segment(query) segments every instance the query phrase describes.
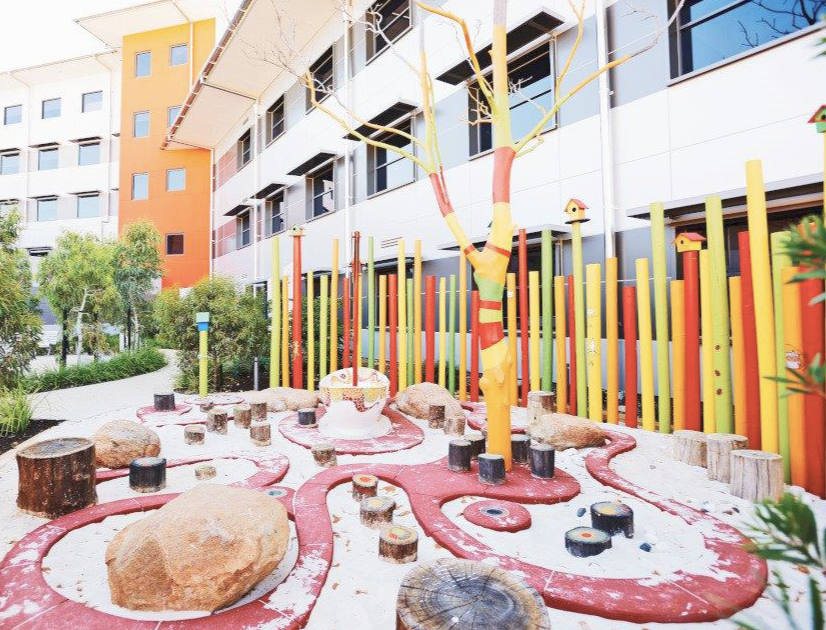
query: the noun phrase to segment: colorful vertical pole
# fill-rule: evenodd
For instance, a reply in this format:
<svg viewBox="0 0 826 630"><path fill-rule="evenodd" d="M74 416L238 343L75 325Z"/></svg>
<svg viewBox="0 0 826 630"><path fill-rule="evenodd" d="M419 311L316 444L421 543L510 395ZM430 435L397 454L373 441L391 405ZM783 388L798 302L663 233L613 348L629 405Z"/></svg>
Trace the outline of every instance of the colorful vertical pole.
<svg viewBox="0 0 826 630"><path fill-rule="evenodd" d="M786 236L786 232L778 232L770 235L770 245L774 302L775 355L776 374L786 376L786 349L784 339L783 277L783 269L791 264L790 258L783 253ZM776 403L777 425L777 443L779 452L783 459L786 482L791 480L791 458L789 448L789 399L786 382L777 382L777 399Z"/></svg>
<svg viewBox="0 0 826 630"><path fill-rule="evenodd" d="M408 278L406 282L407 314L407 385L415 384L414 363L414 283L413 278Z"/></svg>
<svg viewBox="0 0 826 630"><path fill-rule="evenodd" d="M754 303L753 284L750 259L749 236L745 230L738 233L739 252L741 275L742 320L745 369L746 409L746 431L743 435L747 435L750 448L760 450L761 446L760 413L760 378L758 364L756 318Z"/></svg>
<svg viewBox="0 0 826 630"><path fill-rule="evenodd" d="M459 358L459 401L467 401L467 288L467 264L464 252L460 252L459 269Z"/></svg>
<svg viewBox="0 0 826 630"><path fill-rule="evenodd" d="M668 300L667 274L665 240L664 209L662 203L652 203L650 207L651 227L652 259L654 285L655 319L657 346L657 377L658 419L660 432L667 433L671 432L671 398L669 368Z"/></svg>
<svg viewBox="0 0 826 630"><path fill-rule="evenodd" d="M637 428L638 422L638 379L637 356L637 337L636 288L632 286L624 286L622 290L623 313L624 353L625 383L625 426Z"/></svg>
<svg viewBox="0 0 826 630"><path fill-rule="evenodd" d="M199 335L199 396L204 397L208 395L208 333L210 317L210 312L197 312L195 317L196 325Z"/></svg>
<svg viewBox="0 0 826 630"><path fill-rule="evenodd" d="M782 299L783 315L783 336L785 355L785 372L780 372L790 379L794 378L792 371L799 371L806 368L802 362L802 340L799 284L791 282L792 278L801 271L799 267L790 266L782 269L782 290L777 299ZM806 485L806 450L804 426L805 397L797 392L787 397L788 405L788 423L790 474L792 484L803 487Z"/></svg>
<svg viewBox="0 0 826 630"><path fill-rule="evenodd" d="M280 376L280 346L281 324L280 309L281 305L280 288L280 262L279 237L275 236L272 240L270 288L271 292L270 299L270 361L269 384L271 388L278 387Z"/></svg>
<svg viewBox="0 0 826 630"><path fill-rule="evenodd" d="M413 360L414 366L413 383L418 383L422 382L422 276L422 243L420 239L415 239L414 244L413 294L414 298L413 323Z"/></svg>
<svg viewBox="0 0 826 630"><path fill-rule="evenodd" d="M711 289L709 255L708 250L700 250L699 255L700 285L702 352L702 380L703 414L703 431L710 433L716 432L716 422L714 398L713 354L712 311L712 293Z"/></svg>
<svg viewBox="0 0 826 630"><path fill-rule="evenodd" d="M586 265L586 303L587 327L586 354L588 381L588 417L595 422L602 422L602 372L601 349L601 266L596 263Z"/></svg>
<svg viewBox="0 0 826 630"><path fill-rule="evenodd" d="M826 404L822 389L805 395L805 406L806 462L806 490L823 498L826 494ZM803 365L810 365L818 354L822 362L824 357L824 303L811 301L823 291L823 281L818 279L808 279L800 283L802 333Z"/></svg>
<svg viewBox="0 0 826 630"><path fill-rule="evenodd" d="M448 376L448 389L452 395L456 395L455 344L456 302L456 275L452 273L449 277L448 308L447 364Z"/></svg>
<svg viewBox="0 0 826 630"><path fill-rule="evenodd" d="M541 280L542 302L542 382L541 386L542 390L548 391L552 390L553 340L553 293L554 292L552 234L550 230L543 230L541 234Z"/></svg>
<svg viewBox="0 0 826 630"><path fill-rule="evenodd" d="M398 391L398 377L399 373L398 369L397 346L398 316L397 277L394 273L388 276L388 297L389 321L388 325L389 329L389 369L390 391L391 396L395 396Z"/></svg>
<svg viewBox="0 0 826 630"><path fill-rule="evenodd" d="M339 264L338 260L339 242L335 237L332 242L332 259L330 287L330 372L335 372L338 368L338 288Z"/></svg>
<svg viewBox="0 0 826 630"><path fill-rule="evenodd" d="M540 353L540 297L539 293L540 287L540 275L538 271L531 271L528 276L529 284L530 350L530 386L531 390L538 390L541 388Z"/></svg>
<svg viewBox="0 0 826 630"><path fill-rule="evenodd" d="M575 313L575 300L574 275L568 275L567 282L568 293L567 298L569 330L569 347L568 351L570 367L569 368L569 388L568 413L572 415L577 415L580 409L579 404L578 385L578 359L576 350L577 320ZM584 382L581 382L581 387L585 386ZM585 413L584 408L581 408L583 413Z"/></svg>
<svg viewBox="0 0 826 630"><path fill-rule="evenodd" d="M386 350L387 346L386 331L387 303L387 276L382 274L379 278L379 305L378 328L378 371L382 373L386 373Z"/></svg>
<svg viewBox="0 0 826 630"><path fill-rule="evenodd" d="M289 387L289 348L290 344L289 339L289 321L290 317L289 310L289 276L285 274L282 279L282 288L281 292L282 298L282 306L281 310L282 318L281 350L282 380L282 387Z"/></svg>
<svg viewBox="0 0 826 630"><path fill-rule="evenodd" d="M553 278L554 290L556 361L555 370L557 413L567 413L567 404L568 384L566 352L565 346L566 340L565 293L565 279L562 275Z"/></svg>
<svg viewBox="0 0 826 630"><path fill-rule="evenodd" d="M759 160L753 160L746 163L747 197L747 208L755 306L755 311L761 315L756 321L757 329L758 361L760 374L761 422L761 434L762 450L774 452L779 451L777 415L777 382L769 377L776 377L774 316L773 318L773 294L771 276L765 194L763 182L762 166Z"/></svg>
<svg viewBox="0 0 826 630"><path fill-rule="evenodd" d="M439 311L439 357L438 384L442 387L446 387L446 355L447 353L446 340L446 278L442 276L439 280L439 297L438 301Z"/></svg>
<svg viewBox="0 0 826 630"><path fill-rule="evenodd" d="M585 318L583 288L583 260L581 222L577 221L572 224L573 301L574 316L572 320L571 333L575 340L575 358L571 360L572 370L576 369L576 379L570 378L576 392L577 404L577 414L585 414L587 402L586 373L585 346Z"/></svg>
<svg viewBox="0 0 826 630"><path fill-rule="evenodd" d="M684 372L686 376L685 383L684 406L684 429L700 431L702 426L701 402L700 355L700 313L699 254L700 244L694 249L681 250L678 244L678 251L682 251L684 291L685 351Z"/></svg>
<svg viewBox="0 0 826 630"><path fill-rule="evenodd" d="M638 309L638 321L640 348L640 366L642 390L642 423L644 429L652 431L656 428L654 397L654 378L652 336L649 272L649 261L645 258L636 259L636 276Z"/></svg>
<svg viewBox="0 0 826 630"><path fill-rule="evenodd" d="M470 400L477 403L479 399L479 298L479 291L473 290L471 294L471 341L470 364Z"/></svg>
<svg viewBox="0 0 826 630"><path fill-rule="evenodd" d="M733 361L734 411L734 433L746 436L747 410L746 379L742 308L742 278L738 276L729 277L730 313L732 357Z"/></svg>
<svg viewBox="0 0 826 630"><path fill-rule="evenodd" d="M351 323L351 306L350 277L346 275L342 280L342 332L343 340L342 367L347 368L351 367L350 357L351 337L350 325Z"/></svg>
<svg viewBox="0 0 826 630"><path fill-rule="evenodd" d="M613 257L605 260L605 297L607 354L606 358L607 376L607 403L606 418L608 423L617 424L619 420L618 402L619 394L618 374L619 366L618 336L619 332L618 309L618 259Z"/></svg>
<svg viewBox="0 0 826 630"><path fill-rule="evenodd" d="M314 295L314 285L313 272L311 271L306 274L307 298L306 319L307 341L307 389L311 391L315 390L315 348Z"/></svg>
<svg viewBox="0 0 826 630"><path fill-rule="evenodd" d="M506 300L508 327L508 346L511 357L508 379L509 404L512 406L517 406L519 401L518 384L518 365L517 336L516 275L509 272L506 276Z"/></svg>
<svg viewBox="0 0 826 630"><path fill-rule="evenodd" d="M293 305L292 328L292 370L293 374L292 383L293 388L303 389L303 365L304 361L302 343L302 329L301 320L302 298L301 286L302 282L302 269L301 240L303 236L303 229L294 227L292 231L293 241Z"/></svg>
<svg viewBox="0 0 826 630"><path fill-rule="evenodd" d="M319 321L319 379L323 378L327 373L328 327L329 288L328 284L329 280L327 275L320 276L320 298Z"/></svg>
<svg viewBox="0 0 826 630"><path fill-rule="evenodd" d="M360 337L361 325L361 273L360 250L360 231L354 231L352 236L353 242L353 255L351 275L353 284L352 288L353 298L353 315L352 333L353 337L352 356L353 371L352 372L352 383L354 387L358 385L358 368L360 367L361 351Z"/></svg>
<svg viewBox="0 0 826 630"><path fill-rule="evenodd" d="M397 307L398 319L398 388L400 392L407 388L407 337L406 332L407 326L406 307L407 309L406 288L406 261L404 239L400 239L398 245L397 274L397 279L398 303Z"/></svg>
<svg viewBox="0 0 826 630"><path fill-rule="evenodd" d="M518 229L518 276L519 292L518 296L519 306L519 314L521 369L521 388L520 405L526 408L529 385L529 337L528 326L529 322L528 303L528 280L526 229Z"/></svg>
<svg viewBox="0 0 826 630"><path fill-rule="evenodd" d="M375 328L376 323L375 318L376 297L375 292L374 248L374 237L370 236L368 240L367 282L367 300L368 320L367 324L368 334L368 368L375 368L375 337L376 333Z"/></svg>
<svg viewBox="0 0 826 630"><path fill-rule="evenodd" d="M425 365L424 378L426 382L435 383L435 276L427 276L425 279L425 346Z"/></svg>
<svg viewBox="0 0 826 630"><path fill-rule="evenodd" d="M684 280L672 280L670 285L671 293L671 317L672 339L673 371L673 422L675 431L685 429L684 406L685 380L685 321L684 298Z"/></svg>

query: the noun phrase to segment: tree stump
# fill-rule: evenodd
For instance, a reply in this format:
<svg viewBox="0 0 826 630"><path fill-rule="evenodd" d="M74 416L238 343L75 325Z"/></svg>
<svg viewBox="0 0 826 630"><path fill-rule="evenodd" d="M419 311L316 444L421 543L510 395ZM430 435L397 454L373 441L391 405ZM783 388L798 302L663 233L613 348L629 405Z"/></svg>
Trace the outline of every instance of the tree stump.
<svg viewBox="0 0 826 630"><path fill-rule="evenodd" d="M554 412L555 405L553 392L548 391L538 390L528 391L527 404L527 410L528 422L535 420L544 415L549 414Z"/></svg>
<svg viewBox="0 0 826 630"><path fill-rule="evenodd" d="M515 463L527 463L529 459L530 436L523 434L515 434L511 436L512 448L512 458Z"/></svg>
<svg viewBox="0 0 826 630"><path fill-rule="evenodd" d="M379 538L379 557L391 563L400 564L416 561L417 557L418 536L415 530L399 525L391 525L382 529Z"/></svg>
<svg viewBox="0 0 826 630"><path fill-rule="evenodd" d="M246 429L250 427L252 419L251 414L251 407L246 404L233 406L233 417L234 423L237 428Z"/></svg>
<svg viewBox="0 0 826 630"><path fill-rule="evenodd" d="M576 557L587 557L597 555L601 553L612 546L611 536L607 533L598 529L587 527L577 527L570 530L565 533L565 546L568 551Z"/></svg>
<svg viewBox="0 0 826 630"><path fill-rule="evenodd" d="M452 436L463 436L465 432L466 424L465 418L456 416L445 420L443 426L444 434Z"/></svg>
<svg viewBox="0 0 826 630"><path fill-rule="evenodd" d="M186 425L184 428L184 436L185 444L189 445L196 444L203 444L205 439L205 426L200 424L195 424L193 425Z"/></svg>
<svg viewBox="0 0 826 630"><path fill-rule="evenodd" d="M392 523L393 512L396 506L394 500L387 496L374 496L362 499L360 506L360 520L363 525L372 529L381 529Z"/></svg>
<svg viewBox="0 0 826 630"><path fill-rule="evenodd" d="M365 498L369 497L376 496L377 492L378 479L375 475L358 473L353 475L352 480L352 486L351 490L353 499L360 501Z"/></svg>
<svg viewBox="0 0 826 630"><path fill-rule="evenodd" d="M591 520L593 528L603 531L610 535L621 533L627 538L633 538L634 532L633 510L628 506L623 503L608 501L594 503L590 507Z"/></svg>
<svg viewBox="0 0 826 630"><path fill-rule="evenodd" d="M212 479L216 476L217 472L215 466L208 464L200 464L195 469L195 476L197 480L207 480Z"/></svg>
<svg viewBox="0 0 826 630"><path fill-rule="evenodd" d="M730 475L731 455L732 451L744 449L748 448L748 439L743 436L728 434L717 433L707 435L706 451L707 449L707 470L709 479L720 481L726 483L730 482Z"/></svg>
<svg viewBox="0 0 826 630"><path fill-rule="evenodd" d="M472 434L468 434L463 437L471 443L471 459L473 460L478 459L479 455L485 452L486 448L486 443L485 436L480 433L474 433Z"/></svg>
<svg viewBox="0 0 826 630"><path fill-rule="evenodd" d="M448 466L449 470L459 472L466 472L470 470L471 458L472 453L471 450L472 446L469 440L463 439L450 440L448 455Z"/></svg>
<svg viewBox="0 0 826 630"><path fill-rule="evenodd" d="M429 428L437 429L443 427L445 423L445 404L430 404L428 410L428 424Z"/></svg>
<svg viewBox="0 0 826 630"><path fill-rule="evenodd" d="M540 443L529 446L529 462L532 476L542 479L554 478L555 468L555 453L554 448L547 444Z"/></svg>
<svg viewBox="0 0 826 630"><path fill-rule="evenodd" d="M420 565L408 573L402 581L397 598L397 630L446 630L450 628L458 630L551 630L546 604L536 591L512 573L486 563L453 558L444 558Z"/></svg>
<svg viewBox="0 0 826 630"><path fill-rule="evenodd" d="M18 468L18 487L17 506L25 513L44 518L54 518L95 504L97 500L94 442L83 438L60 438L39 442L18 451L16 457Z"/></svg>
<svg viewBox="0 0 826 630"><path fill-rule="evenodd" d="M129 485L132 490L143 493L149 493L156 492L166 487L166 459L159 457L142 457L136 459L131 462L129 470Z"/></svg>
<svg viewBox="0 0 826 630"><path fill-rule="evenodd" d="M175 403L175 396L173 392L154 393L154 411L174 411L176 406Z"/></svg>
<svg viewBox="0 0 826 630"><path fill-rule="evenodd" d="M492 485L499 485L505 483L505 464L504 459L501 455L487 453L478 455L478 476L481 483Z"/></svg>
<svg viewBox="0 0 826 630"><path fill-rule="evenodd" d="M757 502L767 499L779 500L784 490L784 474L782 457L777 454L762 451L741 449L731 452L730 471L731 480L730 485L730 490L733 495L750 501Z"/></svg>
<svg viewBox="0 0 826 630"><path fill-rule="evenodd" d="M251 402L250 405L252 422L263 422L267 420L267 402Z"/></svg>
<svg viewBox="0 0 826 630"><path fill-rule="evenodd" d="M337 465L337 458L334 444L327 442L314 444L310 449L315 461L319 466L326 467L331 467Z"/></svg>
<svg viewBox="0 0 826 630"><path fill-rule="evenodd" d="M302 426L312 427L317 425L316 410L313 408L303 408L298 410L298 424Z"/></svg>
<svg viewBox="0 0 826 630"><path fill-rule="evenodd" d="M688 430L679 430L674 432L673 437L674 442L673 447L673 455L676 460L690 465L706 467L706 450L707 438L706 434L698 431Z"/></svg>
<svg viewBox="0 0 826 630"><path fill-rule="evenodd" d="M205 400L199 403L199 408L201 412L206 413L211 410L214 406L214 402L210 400Z"/></svg>
<svg viewBox="0 0 826 630"><path fill-rule="evenodd" d="M228 415L226 411L212 409L207 414L206 431L213 432L220 434L225 435L227 434L227 427Z"/></svg>
<svg viewBox="0 0 826 630"><path fill-rule="evenodd" d="M251 442L257 446L267 446L271 445L271 425L268 423L262 423L260 424L251 424L249 429Z"/></svg>

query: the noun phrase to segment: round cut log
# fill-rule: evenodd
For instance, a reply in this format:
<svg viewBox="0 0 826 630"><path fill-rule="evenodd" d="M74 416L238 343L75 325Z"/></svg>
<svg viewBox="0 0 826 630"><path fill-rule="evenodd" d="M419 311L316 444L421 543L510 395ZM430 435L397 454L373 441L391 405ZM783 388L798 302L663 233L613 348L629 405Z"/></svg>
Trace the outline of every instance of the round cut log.
<svg viewBox="0 0 826 630"><path fill-rule="evenodd" d="M706 442L706 455L708 478L726 483L730 482L730 473L731 453L736 450L748 449L748 439L743 436L728 434L719 433L715 434L708 434Z"/></svg>
<svg viewBox="0 0 826 630"><path fill-rule="evenodd" d="M352 480L352 496L355 500L360 501L365 498L375 496L377 493L378 478L370 474L358 473L353 475Z"/></svg>
<svg viewBox="0 0 826 630"><path fill-rule="evenodd" d="M553 392L540 390L528 391L527 404L527 414L529 422L537 419L544 415L552 413L555 405L555 398Z"/></svg>
<svg viewBox="0 0 826 630"><path fill-rule="evenodd" d="M754 450L734 450L731 454L731 475L730 490L733 495L748 500L756 502L768 499L776 501L782 496L784 489L784 477L782 456L772 453Z"/></svg>
<svg viewBox="0 0 826 630"><path fill-rule="evenodd" d="M175 411L175 396L173 392L154 393L154 409L157 411Z"/></svg>
<svg viewBox="0 0 826 630"><path fill-rule="evenodd" d="M188 425L184 427L184 440L186 445L199 444L203 444L205 439L205 434L206 430L204 425L198 424L193 425Z"/></svg>
<svg viewBox="0 0 826 630"><path fill-rule="evenodd" d="M233 406L233 420L236 427L243 429L248 429L252 421L252 411L250 405L246 404Z"/></svg>
<svg viewBox="0 0 826 630"><path fill-rule="evenodd" d="M302 389L297 389L285 387L276 387L257 391L251 391L243 394L244 398L250 402L265 402L269 412L278 412L288 410L293 411L297 411L302 408L317 407L319 403L319 398L317 393Z"/></svg>
<svg viewBox="0 0 826 630"><path fill-rule="evenodd" d="M380 529L392 523L393 513L396 507L395 502L391 497L383 496L378 496L363 498L360 504L360 520L363 525L372 529Z"/></svg>
<svg viewBox="0 0 826 630"><path fill-rule="evenodd" d="M157 456L160 452L161 445L159 436L156 432L142 424L124 419L118 419L106 423L99 428L92 437L95 445L95 458L97 466L115 469L128 467L134 459L142 457Z"/></svg>
<svg viewBox="0 0 826 630"><path fill-rule="evenodd" d="M699 431L687 430L679 430L674 432L673 437L673 455L675 460L691 465L705 467L707 464L707 434Z"/></svg>
<svg viewBox="0 0 826 630"><path fill-rule="evenodd" d="M418 536L415 530L401 525L391 525L382 529L379 539L379 556L386 561L396 564L400 564L417 561L417 554Z"/></svg>
<svg viewBox="0 0 826 630"><path fill-rule="evenodd" d="M577 557L587 557L597 555L612 547L611 536L607 533L598 529L587 527L577 527L570 530L565 533L565 545L567 550L573 555Z"/></svg>
<svg viewBox="0 0 826 630"><path fill-rule="evenodd" d="M157 492L166 487L166 459L158 457L143 457L133 460L130 464L129 471L129 484L131 489L138 492L145 493Z"/></svg>

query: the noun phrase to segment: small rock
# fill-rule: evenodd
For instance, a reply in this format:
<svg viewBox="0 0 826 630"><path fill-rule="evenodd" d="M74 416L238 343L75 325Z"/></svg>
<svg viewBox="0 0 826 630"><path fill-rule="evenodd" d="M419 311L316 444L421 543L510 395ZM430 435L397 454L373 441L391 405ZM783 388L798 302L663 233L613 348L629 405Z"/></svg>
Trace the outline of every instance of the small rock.
<svg viewBox="0 0 826 630"><path fill-rule="evenodd" d="M732 509L735 513L740 513L740 511L736 506L732 506L731 510Z"/></svg>
<svg viewBox="0 0 826 630"><path fill-rule="evenodd" d="M701 511L705 513L706 513L710 512L714 510L714 504L708 501L705 501L701 506Z"/></svg>
<svg viewBox="0 0 826 630"><path fill-rule="evenodd" d="M642 550L646 552L651 552L652 548L651 544L644 542L638 547Z"/></svg>
<svg viewBox="0 0 826 630"><path fill-rule="evenodd" d="M584 516L586 512L586 508L582 507L577 510L577 516L580 517Z"/></svg>

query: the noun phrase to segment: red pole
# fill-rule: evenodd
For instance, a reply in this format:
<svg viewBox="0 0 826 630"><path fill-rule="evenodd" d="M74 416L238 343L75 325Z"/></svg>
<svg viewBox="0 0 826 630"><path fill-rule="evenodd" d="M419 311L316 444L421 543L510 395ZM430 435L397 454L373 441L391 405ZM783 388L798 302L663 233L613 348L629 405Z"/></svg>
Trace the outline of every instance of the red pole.
<svg viewBox="0 0 826 630"><path fill-rule="evenodd" d="M820 497L826 496L826 423L826 402L818 393L805 394L804 413L804 427L806 438L806 490ZM816 279L808 279L800 284L802 328L803 365L809 365L819 353L822 362L824 356L824 302L811 304L811 300L824 291L823 281Z"/></svg>
<svg viewBox="0 0 826 630"><path fill-rule="evenodd" d="M750 248L748 231L741 231L738 235L741 275L741 292L743 323L745 366L746 400L746 431L749 442L749 448L759 450L761 446L760 401L759 387L760 383L760 377L758 368L756 318L750 261Z"/></svg>
<svg viewBox="0 0 826 630"><path fill-rule="evenodd" d="M568 317L569 347L569 363L570 367L569 386L568 390L569 394L568 411L569 415L577 415L577 368L575 342L576 336L576 323L574 305L574 286L573 275L568 275L567 279L568 297Z"/></svg>
<svg viewBox="0 0 826 630"><path fill-rule="evenodd" d="M425 381L431 383L435 382L435 314L436 280L435 276L427 276L425 279L425 340L426 346L425 369Z"/></svg>
<svg viewBox="0 0 826 630"><path fill-rule="evenodd" d="M638 401L637 340L636 288L632 286L623 286L622 291L623 317L623 325L625 356L625 425L629 427L637 427L638 423L637 411Z"/></svg>
<svg viewBox="0 0 826 630"><path fill-rule="evenodd" d="M684 360L684 416L686 429L700 431L701 427L700 389L701 385L700 372L700 333L699 310L699 253L695 251L685 251L682 256L683 266L684 292L685 343Z"/></svg>
<svg viewBox="0 0 826 630"><path fill-rule="evenodd" d="M297 230L293 235L293 307L292 336L292 387L298 389L303 389L303 361L302 338L302 293L301 289L302 277L301 245L302 231Z"/></svg>
<svg viewBox="0 0 826 630"><path fill-rule="evenodd" d="M398 387L397 335L398 321L397 284L397 274L390 274L388 277L388 312L389 348L389 368L390 392L391 396L396 396Z"/></svg>
<svg viewBox="0 0 826 630"><path fill-rule="evenodd" d="M518 282L521 358L521 406L526 408L529 386L529 343L528 322L529 318L528 305L528 280L526 229L520 229L518 233Z"/></svg>
<svg viewBox="0 0 826 630"><path fill-rule="evenodd" d="M473 290L471 294L471 345L470 368L470 400L477 403L479 399L479 294L478 290Z"/></svg>
<svg viewBox="0 0 826 630"><path fill-rule="evenodd" d="M350 298L350 278L346 276L342 279L342 300L343 310L342 325L343 347L342 368L350 368L350 317L351 313Z"/></svg>
<svg viewBox="0 0 826 630"><path fill-rule="evenodd" d="M361 322L360 313L361 301L359 298L359 286L361 273L360 252L360 233L356 230L353 234L353 263L352 267L353 289L353 362L352 383L354 387L358 385L358 368L361 349L360 346L360 332Z"/></svg>

